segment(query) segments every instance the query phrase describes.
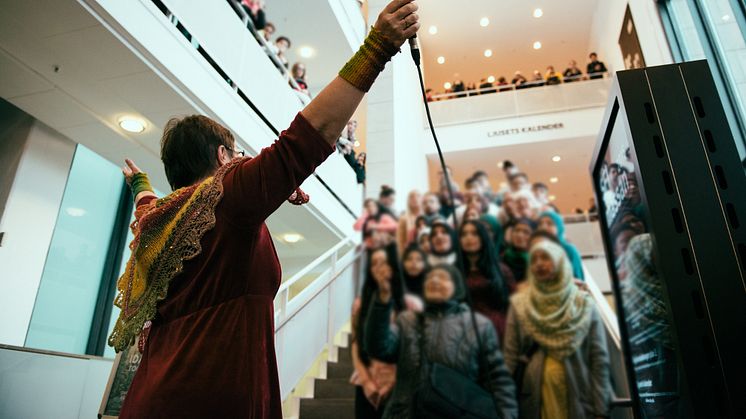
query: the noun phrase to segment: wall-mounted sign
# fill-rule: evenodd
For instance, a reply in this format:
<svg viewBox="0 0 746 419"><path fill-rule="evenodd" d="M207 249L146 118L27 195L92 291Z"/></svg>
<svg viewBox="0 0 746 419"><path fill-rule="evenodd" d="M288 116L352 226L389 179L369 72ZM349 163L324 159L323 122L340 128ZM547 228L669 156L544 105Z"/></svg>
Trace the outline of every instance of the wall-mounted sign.
<svg viewBox="0 0 746 419"><path fill-rule="evenodd" d="M551 130L564 129L564 123L555 123L553 124L547 124L523 127L517 128L513 128L497 130L488 132L487 135L488 138L504 136L509 135L515 135L531 133Z"/></svg>

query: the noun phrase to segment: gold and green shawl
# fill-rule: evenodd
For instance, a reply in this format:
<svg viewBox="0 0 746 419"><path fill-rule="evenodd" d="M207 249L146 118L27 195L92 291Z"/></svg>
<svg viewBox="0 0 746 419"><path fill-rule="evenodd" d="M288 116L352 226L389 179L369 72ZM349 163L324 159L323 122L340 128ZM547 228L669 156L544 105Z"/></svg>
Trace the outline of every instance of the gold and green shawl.
<svg viewBox="0 0 746 419"><path fill-rule="evenodd" d="M130 347L143 329L144 325L155 317L157 304L166 297L171 280L182 271L184 261L194 258L201 253L200 239L215 226L215 209L223 195L223 176L243 159L235 159L219 169L214 176L192 186L179 189L167 196L136 208L135 220L131 226L134 236L130 248L132 252L124 273L117 282L118 294L114 303L121 311L113 332L107 342L118 352Z"/></svg>
<svg viewBox="0 0 746 419"><path fill-rule="evenodd" d="M538 251L543 251L550 255L557 270L556 278L546 281L537 281L529 268L527 274L529 286L512 297L511 302L520 327L552 356L558 359L562 359L574 353L580 346L589 332L593 302L589 293L581 290L574 283L572 265L566 255L565 251L561 246L549 241L542 241L533 246L530 252L531 256Z"/></svg>

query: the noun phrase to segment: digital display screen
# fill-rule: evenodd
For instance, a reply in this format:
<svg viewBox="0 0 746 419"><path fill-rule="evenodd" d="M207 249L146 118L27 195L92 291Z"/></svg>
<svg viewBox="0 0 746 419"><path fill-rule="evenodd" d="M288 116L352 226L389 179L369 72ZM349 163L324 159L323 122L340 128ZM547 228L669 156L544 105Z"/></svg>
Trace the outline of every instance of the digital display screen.
<svg viewBox="0 0 746 419"><path fill-rule="evenodd" d="M640 180L635 168L635 160L621 114L612 123L614 123L608 143L594 174L601 212L603 211L609 243L607 247L613 262L614 274L611 278L618 284L616 297L623 312L622 316L628 334L630 354L626 359L631 362L635 377L629 377L636 385L641 404L640 409L644 418L671 418L678 417L679 402L678 371L668 308L664 296L663 285L656 266L654 254L654 238L646 225L647 213L639 188Z"/></svg>

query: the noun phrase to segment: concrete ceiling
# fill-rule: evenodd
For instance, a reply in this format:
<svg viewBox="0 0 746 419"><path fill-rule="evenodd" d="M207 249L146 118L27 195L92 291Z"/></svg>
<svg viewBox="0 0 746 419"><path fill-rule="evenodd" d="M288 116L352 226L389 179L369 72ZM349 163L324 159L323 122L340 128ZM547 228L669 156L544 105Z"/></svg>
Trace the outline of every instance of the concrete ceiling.
<svg viewBox="0 0 746 419"><path fill-rule="evenodd" d="M433 0L419 0L422 27L419 37L421 41L426 80L427 85L438 92L442 92L444 83L460 79L467 83L479 83L480 79L493 75L497 78L504 76L510 80L517 69L527 76L535 70L545 73L547 65L554 65L558 71L563 71L571 59L575 59L582 68L586 62L593 14L597 5L597 0L566 0L562 1L530 0L472 0L460 2L452 2ZM533 18L533 12L537 7L543 9L543 17ZM490 22L487 27L480 26L480 20L486 16ZM427 31L432 24L438 28L437 34L432 35ZM536 40L542 43L541 50L533 50L533 44ZM489 59L484 56L485 49L491 49L493 53ZM440 55L445 58L445 64L438 64L436 60Z"/></svg>
<svg viewBox="0 0 746 419"><path fill-rule="evenodd" d="M570 213L576 208L588 209L590 199L593 195L592 184L588 170L592 152L596 139L592 137L561 140L556 140L448 153L444 155L447 163L453 170L455 180L463 187L465 180L478 170L486 170L494 190L500 189L501 183L507 181L497 163L504 160L510 160L528 175L530 182L543 182L549 187L550 194L556 197L555 205L564 213ZM431 190L436 190L440 166L436 155L428 155L428 162L431 185ZM558 155L562 158L559 162L553 162L552 157ZM549 182L552 177L558 177L558 183Z"/></svg>
<svg viewBox="0 0 746 419"><path fill-rule="evenodd" d="M156 187L164 191L169 190L159 158L159 143L164 124L170 117L196 113L194 107L74 0L39 0L30 2L5 1L0 19L0 97L16 106L75 142L82 144L119 166L125 157L132 158L156 180ZM290 274L312 260L339 240L338 236L323 225L307 210L285 204L268 220L280 258L291 258L295 260L285 273ZM147 129L141 134L128 133L118 126L119 118L126 115L138 116L147 122ZM306 239L291 245L278 239L283 233L300 233Z"/></svg>

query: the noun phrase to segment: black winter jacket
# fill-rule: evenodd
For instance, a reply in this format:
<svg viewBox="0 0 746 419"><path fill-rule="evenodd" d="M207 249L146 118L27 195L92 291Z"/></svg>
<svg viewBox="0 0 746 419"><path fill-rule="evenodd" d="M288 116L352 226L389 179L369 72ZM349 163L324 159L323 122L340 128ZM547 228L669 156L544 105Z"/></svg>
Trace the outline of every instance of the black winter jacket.
<svg viewBox="0 0 746 419"><path fill-rule="evenodd" d="M429 361L440 363L466 375L486 389L490 379L494 396L500 409L500 417L507 419L516 418L518 414L514 382L505 365L493 324L484 316L475 314L487 364L480 367L477 342L468 307L463 304L452 303L438 309L429 308L421 315L425 315L424 340L425 350ZM372 306L366 321L365 344L368 352L375 358L397 364L396 384L383 416L387 419L397 418L408 419L412 416L412 403L414 390L424 378L419 367L419 347L417 338L418 314L410 311L401 313L394 324L390 324L392 305L376 301Z"/></svg>

